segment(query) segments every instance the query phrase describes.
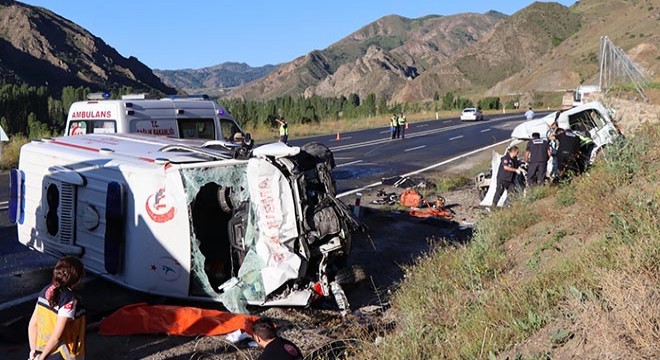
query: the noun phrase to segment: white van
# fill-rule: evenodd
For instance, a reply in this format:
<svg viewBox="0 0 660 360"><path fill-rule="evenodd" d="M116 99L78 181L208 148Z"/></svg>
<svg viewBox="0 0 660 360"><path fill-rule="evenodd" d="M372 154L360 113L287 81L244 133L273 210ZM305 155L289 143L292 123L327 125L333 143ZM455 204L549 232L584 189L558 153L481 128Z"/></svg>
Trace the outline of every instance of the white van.
<svg viewBox="0 0 660 360"><path fill-rule="evenodd" d="M87 101L74 102L69 109L65 132L66 137L87 134L134 133L188 139L201 139L234 142L236 137L246 136L236 121L224 108L204 96L198 97L169 97L161 99L146 99L146 95L124 95L121 100L106 100L107 94L89 94Z"/></svg>
<svg viewBox="0 0 660 360"><path fill-rule="evenodd" d="M352 270L344 264L351 248L351 231L361 227L347 207L337 200L331 172L335 162L329 149L321 144L313 143L300 147L290 147L281 143L268 144L254 149L248 159L234 159L229 152L199 147L195 141L130 134L89 134L32 141L21 148L19 169L11 169L10 220L17 224L19 242L32 249L58 257L64 255L79 256L88 270L127 287L163 296L219 301L232 311L245 311L245 304L307 306L314 297L333 295L339 304L348 305L341 287L350 277L341 273Z"/></svg>
<svg viewBox="0 0 660 360"><path fill-rule="evenodd" d="M548 139L553 125L563 129L568 129L590 138L594 143L590 146L585 148L584 158L586 162L584 168L591 166L603 148L611 144L623 136L613 119L613 109L607 109L602 103L595 101L566 110L552 113L542 118L523 122L514 129L511 134L512 140L509 147L519 144L532 138L532 133L539 133L541 138ZM492 206L496 187L490 185L497 176L502 155L493 151L491 162L491 170L487 173L479 173L475 179L476 186L483 198L480 206ZM553 158L548 160L547 177L551 176L554 165ZM502 206L506 200L507 196L506 191L500 199L498 206Z"/></svg>

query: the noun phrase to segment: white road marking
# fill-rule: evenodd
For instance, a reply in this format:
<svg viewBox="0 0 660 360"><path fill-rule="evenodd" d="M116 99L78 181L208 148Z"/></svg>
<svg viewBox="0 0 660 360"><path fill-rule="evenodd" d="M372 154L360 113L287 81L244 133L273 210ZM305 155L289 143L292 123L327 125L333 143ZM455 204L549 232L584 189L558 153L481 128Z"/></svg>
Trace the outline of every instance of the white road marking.
<svg viewBox="0 0 660 360"><path fill-rule="evenodd" d="M404 152L406 152L418 150L426 147L428 145L420 145L422 146L412 147L414 148L405 149Z"/></svg>
<svg viewBox="0 0 660 360"><path fill-rule="evenodd" d="M350 162L337 165L336 167L348 166L351 165L363 162L363 160L358 160Z"/></svg>
<svg viewBox="0 0 660 360"><path fill-rule="evenodd" d="M353 157L335 157L335 160L349 160L355 158Z"/></svg>
<svg viewBox="0 0 660 360"><path fill-rule="evenodd" d="M463 136L463 135L458 135L460 136L453 137L448 140L450 141L456 140L464 137Z"/></svg>
<svg viewBox="0 0 660 360"><path fill-rule="evenodd" d="M351 136L341 137L341 135L339 140L335 138L336 139L332 139L329 141L338 141L350 139L352 138Z"/></svg>
<svg viewBox="0 0 660 360"><path fill-rule="evenodd" d="M487 129L482 130L479 132L483 133L486 132L491 131L491 128L489 128Z"/></svg>
<svg viewBox="0 0 660 360"><path fill-rule="evenodd" d="M475 154L488 149L507 143L511 141L511 138L485 147L484 147L468 152L447 160L431 165L427 167L404 174L399 176L403 177L415 175L455 161ZM354 194L365 190L371 188L382 185L382 181L380 182L373 183L360 188L348 191L342 193L337 195L337 198L339 198Z"/></svg>
<svg viewBox="0 0 660 360"><path fill-rule="evenodd" d="M385 130L387 131L383 131L379 132L380 134L391 133L391 131L389 130Z"/></svg>
<svg viewBox="0 0 660 360"><path fill-rule="evenodd" d="M415 127L421 128L422 127L426 127L430 125L427 124L420 124L422 125L418 125Z"/></svg>
<svg viewBox="0 0 660 360"><path fill-rule="evenodd" d="M3 201L1 202L0 203L0 211L8 210L8 201Z"/></svg>

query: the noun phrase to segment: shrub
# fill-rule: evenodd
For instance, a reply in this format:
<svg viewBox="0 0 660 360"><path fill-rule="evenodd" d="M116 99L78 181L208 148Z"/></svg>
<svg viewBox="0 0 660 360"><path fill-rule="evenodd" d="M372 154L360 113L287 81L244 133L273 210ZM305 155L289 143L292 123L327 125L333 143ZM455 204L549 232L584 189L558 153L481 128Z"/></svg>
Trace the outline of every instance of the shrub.
<svg viewBox="0 0 660 360"><path fill-rule="evenodd" d="M3 145L2 150L2 157L0 161L0 165L3 169L7 169L16 168L18 164L21 146L25 144L29 141L27 137L19 134L14 136L10 138L9 142Z"/></svg>

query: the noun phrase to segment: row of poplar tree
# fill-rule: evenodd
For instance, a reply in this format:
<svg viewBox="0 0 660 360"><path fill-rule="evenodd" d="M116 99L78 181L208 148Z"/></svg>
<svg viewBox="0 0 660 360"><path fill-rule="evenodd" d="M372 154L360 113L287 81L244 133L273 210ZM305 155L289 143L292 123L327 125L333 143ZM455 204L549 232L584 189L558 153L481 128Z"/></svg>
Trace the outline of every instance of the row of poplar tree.
<svg viewBox="0 0 660 360"><path fill-rule="evenodd" d="M363 98L356 94L331 98L315 96L307 97L300 96L296 97L286 96L267 101L258 101L234 99L218 101L244 126L274 126L274 118L283 117L292 123L308 124L330 119L357 119L369 117L387 117L392 113L459 109L474 106L471 100L457 96L452 92L446 92L441 99L437 92L433 100L422 103L389 104L387 98L370 94ZM60 133L64 127L68 110L73 102L83 100L90 91L88 87L65 87L57 91L44 87L37 87L25 85L5 84L0 87L0 124L8 135L21 134L31 137L41 136L47 132L55 134ZM484 98L477 103L485 109L497 109L501 106L499 98ZM136 92L130 87L123 87L110 93L112 98L118 98L122 95Z"/></svg>

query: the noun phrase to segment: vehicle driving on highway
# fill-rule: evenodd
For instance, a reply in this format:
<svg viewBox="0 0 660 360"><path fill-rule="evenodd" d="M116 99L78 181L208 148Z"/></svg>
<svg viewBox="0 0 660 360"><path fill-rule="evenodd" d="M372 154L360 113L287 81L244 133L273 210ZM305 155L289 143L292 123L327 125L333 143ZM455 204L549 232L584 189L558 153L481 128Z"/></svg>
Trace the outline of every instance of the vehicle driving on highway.
<svg viewBox="0 0 660 360"><path fill-rule="evenodd" d="M461 121L481 121L484 119L482 110L478 108L465 108L462 112L460 118Z"/></svg>
<svg viewBox="0 0 660 360"><path fill-rule="evenodd" d="M336 164L330 149L316 142L297 148L278 143L261 146L248 153L204 146L201 140L173 139L132 134L87 134L34 141L22 147L19 168L11 170L10 220L17 224L19 242L32 249L55 256L72 255L80 258L88 270L127 287L150 293L174 297L220 301L231 311L244 312L246 305L306 306L315 298L332 295L342 309L349 305L341 286L349 280L352 269L344 266L351 249L351 231L362 228L350 210L335 198L335 183L330 173Z"/></svg>

